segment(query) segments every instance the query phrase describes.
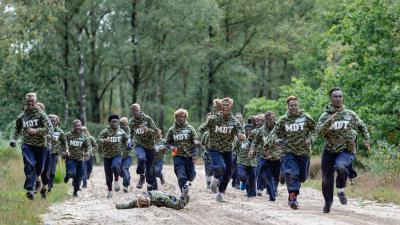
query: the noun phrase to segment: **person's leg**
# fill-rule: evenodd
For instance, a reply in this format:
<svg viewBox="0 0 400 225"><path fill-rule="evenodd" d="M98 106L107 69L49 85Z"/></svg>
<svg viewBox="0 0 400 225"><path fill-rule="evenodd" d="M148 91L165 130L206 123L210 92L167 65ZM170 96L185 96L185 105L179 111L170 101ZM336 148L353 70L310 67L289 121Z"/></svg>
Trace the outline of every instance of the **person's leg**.
<svg viewBox="0 0 400 225"><path fill-rule="evenodd" d="M211 159L212 166L213 176L211 180L211 189L213 193L217 193L219 188L222 177L226 172L226 167L222 153L212 149L209 149L208 151L210 155Z"/></svg>
<svg viewBox="0 0 400 225"><path fill-rule="evenodd" d="M143 185L145 181L145 175L147 158L146 157L146 151L143 147L139 146L135 146L135 151L137 159L137 165L136 172L139 176L139 180L136 187L140 189Z"/></svg>
<svg viewBox="0 0 400 225"><path fill-rule="evenodd" d="M272 161L272 174L275 186L274 184L274 188L275 196L276 197L278 193L278 188L277 190L279 182L280 172L281 167L280 160L274 160L276 161Z"/></svg>
<svg viewBox="0 0 400 225"><path fill-rule="evenodd" d="M222 155L226 169L225 170L225 174L222 175L222 178L219 187L219 192L221 193L225 193L225 191L229 182L231 177L233 160L232 157L232 152L224 152L226 153L222 153Z"/></svg>
<svg viewBox="0 0 400 225"><path fill-rule="evenodd" d="M148 191L155 190L159 189L158 188L156 179L154 175L154 159L155 153L154 149L149 149L151 150L146 150L146 171L145 176L146 174L146 180L148 187L147 186Z"/></svg>
<svg viewBox="0 0 400 225"><path fill-rule="evenodd" d="M87 169L89 162L89 160L84 160L83 162L84 170L84 174L82 178L82 188L87 188L87 182L88 176Z"/></svg>
<svg viewBox="0 0 400 225"><path fill-rule="evenodd" d="M257 190L257 194L258 196L262 196L262 193L264 189L267 189L267 193L269 193L270 192L269 187L267 184L268 181L267 181L268 163L266 159L260 157L259 162L258 171L257 184L260 189Z"/></svg>
<svg viewBox="0 0 400 225"><path fill-rule="evenodd" d="M288 201L289 205L292 209L296 209L298 208L297 195L299 194L300 184L300 177L299 179L300 171L300 166L297 158L294 154L290 153L288 153L282 157L282 169L285 175L287 188L289 195Z"/></svg>
<svg viewBox="0 0 400 225"><path fill-rule="evenodd" d="M51 158L51 150L46 148L45 157L45 161L42 173L41 172L42 188L41 192L42 194L42 198L43 196L44 198L47 191L47 187L49 183L50 177ZM44 193L44 196L43 195Z"/></svg>
<svg viewBox="0 0 400 225"><path fill-rule="evenodd" d="M106 182L107 187L109 192L113 191L112 190L112 186L113 178L111 166L112 166L112 158L104 158L104 167Z"/></svg>
<svg viewBox="0 0 400 225"><path fill-rule="evenodd" d="M90 179L93 168L94 162L95 164L95 159L94 155L91 155L89 159L85 165L86 169L86 179Z"/></svg>
<svg viewBox="0 0 400 225"><path fill-rule="evenodd" d="M250 178L249 180L249 176L248 171L246 166L241 164L239 164L237 165L238 173L238 178L241 182L246 184L246 196L249 197L249 183L248 185Z"/></svg>
<svg viewBox="0 0 400 225"><path fill-rule="evenodd" d="M336 154L335 153L331 153L324 149L321 160L322 182L322 191L325 202L324 212L328 214L333 201L334 179L334 163L336 158Z"/></svg>
<svg viewBox="0 0 400 225"><path fill-rule="evenodd" d="M249 185L248 192L248 197L255 197L256 195L256 167L247 167L247 169L249 176L248 187ZM247 185L246 186L247 188Z"/></svg>
<svg viewBox="0 0 400 225"><path fill-rule="evenodd" d="M24 167L25 179L24 188L28 191L26 196L30 199L34 199L34 189L35 185L36 177L35 167L36 161L33 150L30 145L22 144L21 148L22 150Z"/></svg>
<svg viewBox="0 0 400 225"><path fill-rule="evenodd" d="M192 157L188 157L186 160L185 167L187 178L188 181L190 182L194 181L194 180L196 176L195 165L194 165Z"/></svg>
<svg viewBox="0 0 400 225"><path fill-rule="evenodd" d="M117 155L112 158L112 163L111 167L114 178L115 187L115 191L119 191L120 190L120 186L118 181L121 173L122 161L122 160L121 156Z"/></svg>
<svg viewBox="0 0 400 225"><path fill-rule="evenodd" d="M49 177L48 192L51 192L51 188L52 189L55 177L56 171L58 160L58 154L56 153L51 155L50 172Z"/></svg>
<svg viewBox="0 0 400 225"><path fill-rule="evenodd" d="M257 176L257 194L258 196L262 196L262 193L265 188L265 184L264 180L262 176L260 176L261 164L261 157L258 156L257 159L256 178Z"/></svg>
<svg viewBox="0 0 400 225"><path fill-rule="evenodd" d="M185 158L180 156L175 156L174 158L173 156L174 171L176 175L178 182L179 187L181 191L185 184L186 184L187 180L185 165Z"/></svg>
<svg viewBox="0 0 400 225"><path fill-rule="evenodd" d="M267 189L270 201L275 201L276 198L275 193L275 183L273 175L273 165L271 161L269 160L265 160L266 164L265 169L265 174Z"/></svg>
<svg viewBox="0 0 400 225"><path fill-rule="evenodd" d="M205 151L203 156L205 172L206 178L207 188L210 189L211 187L211 178L213 174L212 171L212 163L210 155L208 151Z"/></svg>
<svg viewBox="0 0 400 225"><path fill-rule="evenodd" d="M354 154L346 150L343 150L343 151L337 154L334 164L334 169L335 169L337 173L336 182L336 186L338 191L338 195L339 199L342 204L347 204L347 199L345 195L344 188L345 190L347 180L349 175L349 170L352 169L352 163L354 160Z"/></svg>
<svg viewBox="0 0 400 225"><path fill-rule="evenodd" d="M76 166L76 173L74 185L74 196L77 197L77 193L79 190L82 180L85 175L85 170L84 161L75 161L74 159L74 162Z"/></svg>
<svg viewBox="0 0 400 225"><path fill-rule="evenodd" d="M130 186L130 178L131 180L130 172L129 170L132 162L132 158L129 156L122 160L122 166L121 175L123 178L123 185L126 189L127 188Z"/></svg>
<svg viewBox="0 0 400 225"><path fill-rule="evenodd" d="M239 188L238 182L238 178L237 163L237 156L235 155L233 155L232 168L232 178L231 176L232 182L232 187L237 188Z"/></svg>

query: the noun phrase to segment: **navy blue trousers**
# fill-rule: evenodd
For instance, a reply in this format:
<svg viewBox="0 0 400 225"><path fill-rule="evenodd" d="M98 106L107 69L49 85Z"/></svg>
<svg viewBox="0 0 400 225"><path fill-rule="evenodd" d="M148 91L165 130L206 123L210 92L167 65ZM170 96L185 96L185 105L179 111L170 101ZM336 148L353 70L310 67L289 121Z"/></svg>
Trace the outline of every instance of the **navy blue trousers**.
<svg viewBox="0 0 400 225"><path fill-rule="evenodd" d="M177 177L179 186L181 191L184 186L187 182L188 181L193 181L196 175L195 168L192 158L193 157L188 157L174 156L173 159L174 167L174 171Z"/></svg>
<svg viewBox="0 0 400 225"><path fill-rule="evenodd" d="M240 164L238 164L238 179L242 182L246 184L246 187L247 197L252 197L256 196L256 175L257 167L253 167L247 166Z"/></svg>
<svg viewBox="0 0 400 225"><path fill-rule="evenodd" d="M257 165L256 170L257 186L257 190L259 191L263 191L265 188L265 182L266 182L264 177L262 177L260 173L261 167L261 157L259 156L257 156Z"/></svg>
<svg viewBox="0 0 400 225"><path fill-rule="evenodd" d="M87 187L87 180L90 179L93 168L94 162L95 164L95 159L93 155L88 158L90 159L84 161L84 163L85 169L84 167L85 174L83 178L83 186Z"/></svg>
<svg viewBox="0 0 400 225"><path fill-rule="evenodd" d="M108 188L108 191L112 191L112 184L113 180L119 181L118 180L119 177L121 173L122 158L118 155L111 158L104 158L104 168L106 180L106 184Z"/></svg>
<svg viewBox="0 0 400 225"><path fill-rule="evenodd" d="M310 157L307 155L303 155L299 156L292 153L288 153L282 157L281 160L281 169L285 176L288 193L295 192L293 193L299 194L300 189L302 181L303 182L307 180L310 162Z"/></svg>
<svg viewBox="0 0 400 225"><path fill-rule="evenodd" d="M45 156L46 155L45 161L41 175L42 184L47 186L49 184L50 178L51 160L51 150L47 148L46 152Z"/></svg>
<svg viewBox="0 0 400 225"><path fill-rule="evenodd" d="M145 174L147 184L151 186L151 189L148 191L153 190L157 190L157 185L156 178L154 175L154 157L155 153L154 149L146 149L141 146L137 145L135 148L135 152L137 157L138 163L136 171L137 174L141 175Z"/></svg>
<svg viewBox="0 0 400 225"><path fill-rule="evenodd" d="M21 148L22 150L24 166L24 171L26 178L24 185L24 188L29 191L33 191L35 186L35 181L37 176L40 176L43 171L44 165L46 159L47 149L46 147L31 146L31 145L22 144Z"/></svg>
<svg viewBox="0 0 400 225"><path fill-rule="evenodd" d="M127 157L122 159L121 171L121 175L123 179L123 186L125 187L129 187L130 185L131 176L130 173L129 169L131 165L132 161L132 157L130 156Z"/></svg>
<svg viewBox="0 0 400 225"><path fill-rule="evenodd" d="M79 190L83 177L85 173L84 168L84 161L80 161L68 159L66 159L66 177L71 178L73 179L74 191L75 192L77 192Z"/></svg>
<svg viewBox="0 0 400 225"><path fill-rule="evenodd" d="M346 149L338 153L331 153L325 149L323 153L321 161L322 179L322 190L324 198L326 203L333 203L334 179L334 172L337 171L336 184L336 188L345 188L347 180L349 175L349 171L352 171L352 163L355 158L354 153L350 152Z"/></svg>
<svg viewBox="0 0 400 225"><path fill-rule="evenodd" d="M162 174L163 165L164 161L162 160L156 160L154 164L154 171L155 177L161 178Z"/></svg>
<svg viewBox="0 0 400 225"><path fill-rule="evenodd" d="M204 164L205 172L206 176L211 176L213 175L212 170L212 162L211 157L208 151L205 151L203 155Z"/></svg>
<svg viewBox="0 0 400 225"><path fill-rule="evenodd" d="M209 153L211 157L212 163L213 176L219 179L220 183L219 184L219 189L218 187L219 192L224 193L230 180L232 172L232 152L225 152L223 153L213 149L208 149Z"/></svg>
<svg viewBox="0 0 400 225"><path fill-rule="evenodd" d="M276 198L278 184L279 182L279 178L281 166L281 164L279 160L269 160L262 158L261 159L261 163L260 176L267 187L267 190L271 200Z"/></svg>
<svg viewBox="0 0 400 225"><path fill-rule="evenodd" d="M50 190L53 186L54 181L56 173L56 169L58 161L58 155L56 152L55 154L51 154L50 164L49 179L48 187Z"/></svg>

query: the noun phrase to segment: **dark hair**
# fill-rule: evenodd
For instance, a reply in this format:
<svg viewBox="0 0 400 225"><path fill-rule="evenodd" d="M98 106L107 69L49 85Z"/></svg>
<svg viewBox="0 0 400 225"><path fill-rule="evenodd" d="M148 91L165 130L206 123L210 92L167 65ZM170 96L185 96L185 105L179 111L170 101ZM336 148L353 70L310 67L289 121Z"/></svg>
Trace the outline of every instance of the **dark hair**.
<svg viewBox="0 0 400 225"><path fill-rule="evenodd" d="M253 129L253 125L251 124L246 124L244 128L247 129L245 128L249 128Z"/></svg>
<svg viewBox="0 0 400 225"><path fill-rule="evenodd" d="M336 87L332 88L329 92L329 95L331 98L331 94L336 91L342 91L340 87Z"/></svg>
<svg viewBox="0 0 400 225"><path fill-rule="evenodd" d="M111 122L111 120L115 119L119 120L119 116L115 114L111 115L110 115L108 119L108 122Z"/></svg>
<svg viewBox="0 0 400 225"><path fill-rule="evenodd" d="M290 101L296 100L297 101L298 100L296 96L288 96L286 100L286 101L288 105Z"/></svg>

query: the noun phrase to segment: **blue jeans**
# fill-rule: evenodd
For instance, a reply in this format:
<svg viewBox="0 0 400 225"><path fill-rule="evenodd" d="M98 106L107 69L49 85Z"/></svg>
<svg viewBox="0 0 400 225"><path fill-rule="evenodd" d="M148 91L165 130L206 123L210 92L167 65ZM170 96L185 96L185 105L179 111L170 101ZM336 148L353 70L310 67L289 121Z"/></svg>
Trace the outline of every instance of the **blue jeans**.
<svg viewBox="0 0 400 225"><path fill-rule="evenodd" d="M55 154L51 154L49 177L49 182L48 187L50 190L53 186L55 176L56 172L56 169L58 161L58 155L56 152Z"/></svg>
<svg viewBox="0 0 400 225"><path fill-rule="evenodd" d="M261 157L259 156L257 156L257 165L256 170L257 186L257 190L259 191L263 191L265 189L265 185L266 181L265 181L264 177L262 177L260 173L261 167Z"/></svg>
<svg viewBox="0 0 400 225"><path fill-rule="evenodd" d="M223 153L213 149L208 150L212 160L212 164L213 176L218 179L219 179L220 183L219 184L219 192L224 193L230 180L232 171L232 152L225 152Z"/></svg>
<svg viewBox="0 0 400 225"><path fill-rule="evenodd" d="M135 152L138 160L138 163L136 173L140 175L146 174L146 181L150 188L149 191L152 190L157 190L157 184L156 179L154 175L154 157L155 153L154 149L146 149L141 146L137 145L135 148Z"/></svg>
<svg viewBox="0 0 400 225"><path fill-rule="evenodd" d="M130 173L129 169L131 165L132 161L132 160L131 156L129 156L123 159L122 158L121 175L123 179L123 186L125 187L129 187L130 185L131 176Z"/></svg>
<svg viewBox="0 0 400 225"><path fill-rule="evenodd" d="M47 148L45 147L32 146L30 145L22 144L21 148L22 150L23 159L24 165L24 171L26 178L24 185L24 188L29 191L33 191L35 186L35 181L37 176L40 176L43 171L45 161L47 152Z"/></svg>
<svg viewBox="0 0 400 225"><path fill-rule="evenodd" d="M279 180L280 170L281 164L279 160L269 160L262 158L261 157L261 162L260 177L262 177L264 182L265 185L266 183L268 193L270 197L270 199L275 199L276 197Z"/></svg>
<svg viewBox="0 0 400 225"><path fill-rule="evenodd" d="M50 176L51 158L51 150L47 148L46 149L46 156L45 161L41 175L42 184L47 186L49 184Z"/></svg>
<svg viewBox="0 0 400 225"><path fill-rule="evenodd" d="M213 175L212 170L212 164L211 157L208 151L205 151L203 155L204 164L205 172L206 176L211 176Z"/></svg>
<svg viewBox="0 0 400 225"><path fill-rule="evenodd" d="M238 164L238 179L242 182L246 184L245 186L246 186L247 197L252 197L256 196L256 175L257 167L253 167L247 166L240 164Z"/></svg>
<svg viewBox="0 0 400 225"><path fill-rule="evenodd" d="M78 191L84 175L84 161L80 161L68 159L66 159L66 177L68 178L73 178L74 192L76 192Z"/></svg>
<svg viewBox="0 0 400 225"><path fill-rule="evenodd" d="M235 155L234 157L233 155L232 171L232 185L233 187L236 186L237 183L239 183L238 178L238 170L237 165L238 167L237 160L237 156Z"/></svg>
<svg viewBox="0 0 400 225"><path fill-rule="evenodd" d="M349 175L349 171L352 170L352 163L355 158L355 154L350 152L346 149L338 153L331 153L325 149L323 153L321 161L322 179L322 190L325 202L329 204L333 202L334 180L334 172L337 171L336 184L336 188L344 188L346 185L347 179Z"/></svg>
<svg viewBox="0 0 400 225"><path fill-rule="evenodd" d="M114 176L114 180L118 181L119 175L120 177L122 161L121 156L117 155L112 158L104 158L104 169L106 178L106 182L108 189L108 191L112 191L112 190L113 174Z"/></svg>
<svg viewBox="0 0 400 225"><path fill-rule="evenodd" d="M156 162L155 160L154 167L154 171L155 177L161 178L162 174L163 165L164 161L162 160L157 160Z"/></svg>
<svg viewBox="0 0 400 225"><path fill-rule="evenodd" d="M181 191L187 181L193 181L196 175L195 168L192 158L193 157L188 157L174 156L173 159L174 167L174 171L177 177L179 186Z"/></svg>
<svg viewBox="0 0 400 225"><path fill-rule="evenodd" d="M303 155L299 156L292 153L288 153L282 157L281 160L281 169L285 176L287 187L289 193L293 192L297 194L298 196L302 181L303 182L307 180L310 162L310 157L307 155Z"/></svg>

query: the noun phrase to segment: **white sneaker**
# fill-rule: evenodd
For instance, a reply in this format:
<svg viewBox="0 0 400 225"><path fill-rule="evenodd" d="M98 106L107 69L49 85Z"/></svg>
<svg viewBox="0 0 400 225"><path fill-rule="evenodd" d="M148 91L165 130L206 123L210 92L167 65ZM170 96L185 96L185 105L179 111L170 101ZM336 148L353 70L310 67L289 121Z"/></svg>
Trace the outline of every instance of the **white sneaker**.
<svg viewBox="0 0 400 225"><path fill-rule="evenodd" d="M223 198L221 193L219 193L221 192L217 193L216 197L216 201L221 203L224 202Z"/></svg>
<svg viewBox="0 0 400 225"><path fill-rule="evenodd" d="M118 181L113 182L115 183L115 190L116 192L120 191L120 186Z"/></svg>
<svg viewBox="0 0 400 225"><path fill-rule="evenodd" d="M214 175L211 179L211 190L213 193L217 193L218 192L219 182L220 182L218 178L215 178Z"/></svg>
<svg viewBox="0 0 400 225"><path fill-rule="evenodd" d="M128 193L129 190L127 186L126 188L125 185L123 188L123 192L126 193Z"/></svg>
<svg viewBox="0 0 400 225"><path fill-rule="evenodd" d="M110 190L107 195L107 198L112 198L113 196L113 194Z"/></svg>

